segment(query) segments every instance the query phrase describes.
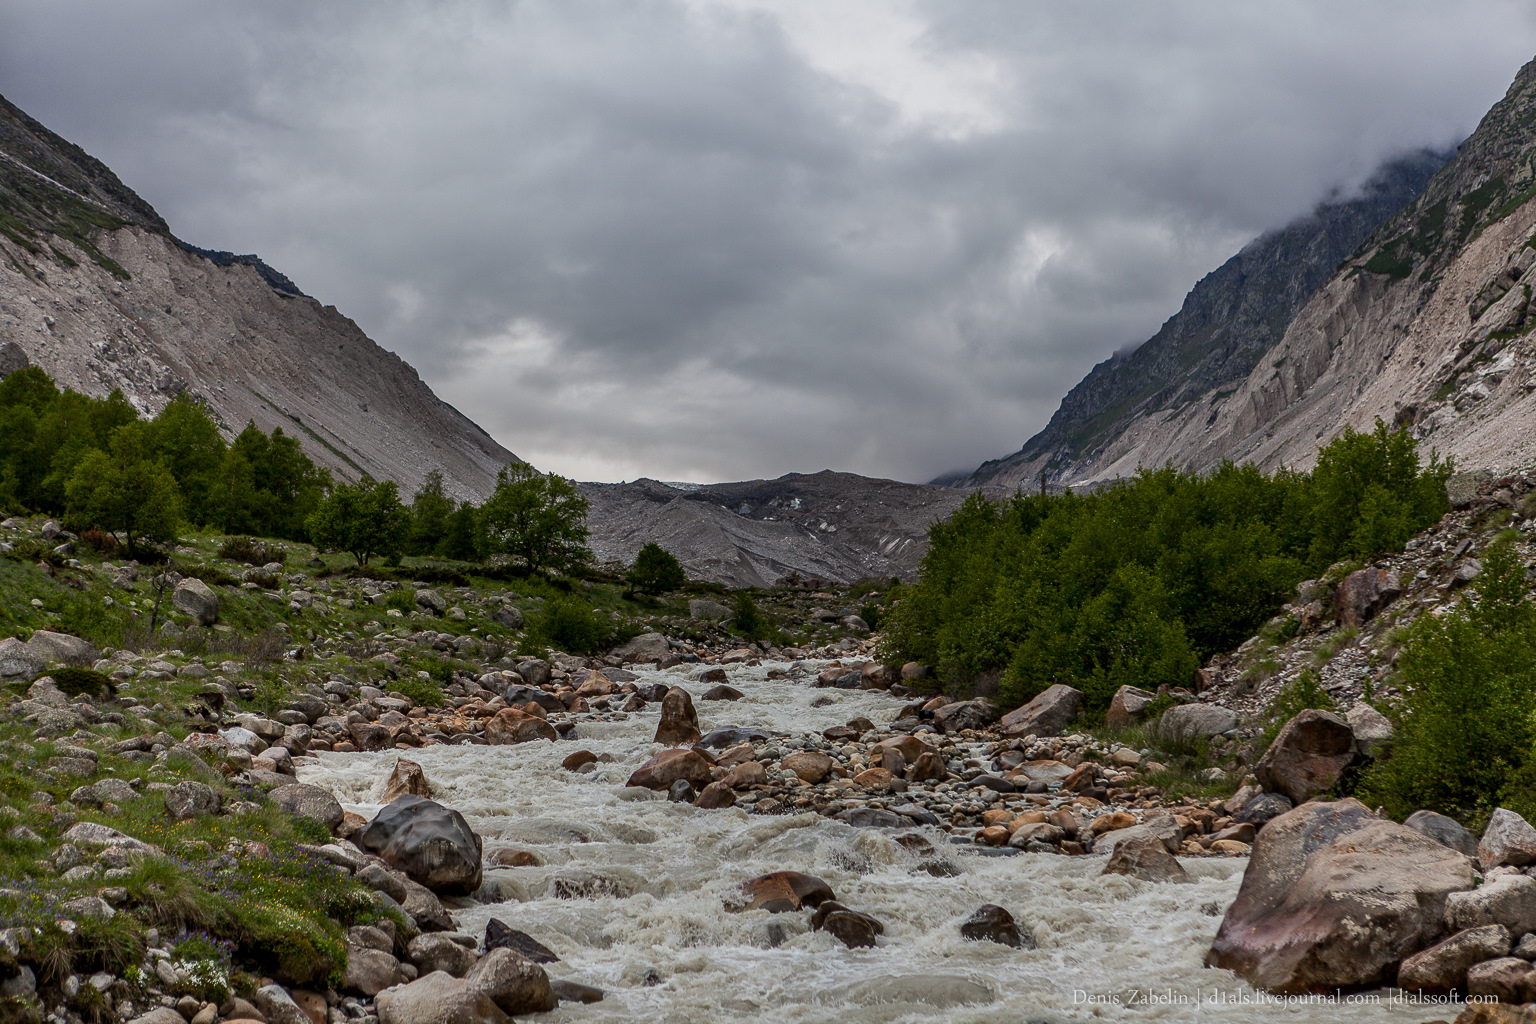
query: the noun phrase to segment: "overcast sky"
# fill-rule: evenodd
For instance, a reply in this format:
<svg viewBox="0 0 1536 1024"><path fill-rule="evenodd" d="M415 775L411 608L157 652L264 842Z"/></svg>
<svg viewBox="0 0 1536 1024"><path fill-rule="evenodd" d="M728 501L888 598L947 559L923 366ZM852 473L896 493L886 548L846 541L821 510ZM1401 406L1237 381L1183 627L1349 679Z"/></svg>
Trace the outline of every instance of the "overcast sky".
<svg viewBox="0 0 1536 1024"><path fill-rule="evenodd" d="M1399 151L1461 140L1536 51L1536 7L1511 0L1250 3L912 0L565 0L465 3L0 0L0 93L106 162L165 216L178 236L205 247L255 252L413 364L435 390L536 466L584 479L738 479L828 468L920 481L1017 450L1095 361L1152 335L1194 282L1263 230L1289 220Z"/></svg>

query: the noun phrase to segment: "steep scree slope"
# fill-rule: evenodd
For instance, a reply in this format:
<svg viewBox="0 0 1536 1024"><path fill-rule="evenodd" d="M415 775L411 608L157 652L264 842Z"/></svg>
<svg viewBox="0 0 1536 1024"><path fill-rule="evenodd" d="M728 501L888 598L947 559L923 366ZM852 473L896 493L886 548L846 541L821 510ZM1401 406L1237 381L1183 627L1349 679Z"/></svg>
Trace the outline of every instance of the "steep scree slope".
<svg viewBox="0 0 1536 1024"><path fill-rule="evenodd" d="M1128 354L1117 354L1096 366L1069 392L1048 424L1015 454L984 464L964 482L1032 487L1042 470L1052 483L1068 483L1094 477L1103 463L1103 452L1132 425L1182 407L1200 397L1237 386L1277 341L1314 292L1375 228L1410 202L1453 154L1422 151L1403 156L1382 166L1355 197L1322 203L1311 213L1256 239L1190 290L1181 308L1151 339Z"/></svg>
<svg viewBox="0 0 1536 1024"><path fill-rule="evenodd" d="M1532 311L1529 272L1536 261L1536 72L1535 60L1521 69L1506 95L1416 198L1382 226L1322 285L1241 383L1208 389L1171 407L1142 414L1060 482L1082 482L1128 475L1140 465L1174 464L1199 471L1229 458L1272 468L1310 466L1319 447L1346 426L1368 430L1376 418L1411 427L1425 446L1467 468L1509 469L1536 462L1536 311Z"/></svg>
<svg viewBox="0 0 1536 1024"><path fill-rule="evenodd" d="M250 420L266 431L279 426L299 439L310 456L348 480L363 474L397 480L408 496L432 468L440 468L452 493L477 499L489 493L498 467L516 458L455 408L439 400L408 364L373 343L353 321L299 292L290 281L253 257L198 250L176 241L159 215L101 164L0 97L0 374L28 362L42 367L62 385L100 396L118 387L143 412L153 413L183 390L203 399L226 432L237 432Z"/></svg>

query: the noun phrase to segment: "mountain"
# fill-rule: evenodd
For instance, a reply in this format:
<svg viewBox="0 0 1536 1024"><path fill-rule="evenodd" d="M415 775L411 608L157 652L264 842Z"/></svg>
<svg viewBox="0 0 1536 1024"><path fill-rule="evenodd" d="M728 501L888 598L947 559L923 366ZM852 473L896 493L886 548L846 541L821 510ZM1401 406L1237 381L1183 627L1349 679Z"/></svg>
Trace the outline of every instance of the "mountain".
<svg viewBox="0 0 1536 1024"><path fill-rule="evenodd" d="M670 484L644 479L625 484L581 484L591 506L589 518L594 552L600 561L632 562L641 545L654 540L680 559L693 577L736 586L763 586L791 573L848 583L866 577L910 576L926 550L928 525L951 514L969 496L970 490L929 485L916 485L827 471L811 475L791 474L775 479L699 486Z"/></svg>
<svg viewBox="0 0 1536 1024"><path fill-rule="evenodd" d="M986 463L958 483L1035 486L1041 473L1054 484L1080 483L1125 472L1124 449L1115 443L1139 425L1153 423L1202 397L1236 388L1275 345L1315 292L1376 228L1411 202L1453 154L1423 150L1385 163L1352 197L1331 199L1283 228L1260 236L1193 287L1180 309L1152 338L1129 353L1118 353L1095 367L1066 396L1048 424L1013 455Z"/></svg>
<svg viewBox="0 0 1536 1024"><path fill-rule="evenodd" d="M475 424L436 396L409 365L372 342L354 322L312 298L255 256L200 249L177 240L162 217L103 164L0 97L0 374L29 363L41 366L62 385L99 396L119 387L140 411L152 414L178 393L189 392L204 402L229 437L251 420L266 431L278 427L298 438L311 458L348 480L364 474L395 479L409 496L431 469L440 468L452 493L477 499L489 494L498 468L516 458Z"/></svg>

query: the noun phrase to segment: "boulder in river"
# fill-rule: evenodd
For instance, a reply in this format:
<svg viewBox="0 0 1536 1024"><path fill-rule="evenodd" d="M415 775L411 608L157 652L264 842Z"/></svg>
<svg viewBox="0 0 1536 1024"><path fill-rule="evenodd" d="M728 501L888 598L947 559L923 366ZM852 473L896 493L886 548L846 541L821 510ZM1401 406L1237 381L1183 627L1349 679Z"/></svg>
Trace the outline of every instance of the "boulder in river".
<svg viewBox="0 0 1536 1024"><path fill-rule="evenodd" d="M1006 909L994 904L983 904L958 927L963 938L975 941L992 941L1015 948L1035 948L1032 936L1020 930L1013 916Z"/></svg>
<svg viewBox="0 0 1536 1024"><path fill-rule="evenodd" d="M661 717L653 741L675 747L686 746L698 743L701 738L697 715L690 694L679 686L668 690L662 701Z"/></svg>
<svg viewBox="0 0 1536 1024"><path fill-rule="evenodd" d="M407 794L383 807L355 840L364 851L375 854L419 884L435 892L469 895L479 888L482 878L481 838L470 829L462 814L433 801Z"/></svg>
<svg viewBox="0 0 1536 1024"><path fill-rule="evenodd" d="M1249 824L1257 829L1262 827L1273 819L1290 811L1294 805L1288 796L1278 793L1263 793L1247 801L1235 817L1238 822Z"/></svg>
<svg viewBox="0 0 1536 1024"><path fill-rule="evenodd" d="M883 924L872 916L853 910L833 900L827 900L819 905L812 917L812 930L826 930L849 948L872 947L876 945L876 937L884 932Z"/></svg>
<svg viewBox="0 0 1536 1024"><path fill-rule="evenodd" d="M399 757L386 784L384 801L388 803L403 795L410 795L425 798L431 798L431 789L421 764Z"/></svg>
<svg viewBox="0 0 1536 1024"><path fill-rule="evenodd" d="M1258 833L1237 898L1228 910L1206 960L1206 965L1231 970L1256 986L1280 993L1298 993L1388 982L1399 961L1433 944L1443 933L1448 897L1474 887L1473 864L1465 857L1408 827L1376 817L1356 799L1307 803L1273 820Z"/></svg>
<svg viewBox="0 0 1536 1024"><path fill-rule="evenodd" d="M1155 836L1148 835L1124 840L1114 845L1112 854L1102 873L1127 875L1151 882L1171 882L1188 883L1193 881L1161 839Z"/></svg>
<svg viewBox="0 0 1536 1024"><path fill-rule="evenodd" d="M496 948L507 948L536 963L546 963L557 962L560 958L555 953L526 933L508 926L499 920L492 917L487 923L484 940L484 945L487 952Z"/></svg>
<svg viewBox="0 0 1536 1024"><path fill-rule="evenodd" d="M547 720L517 708L503 708L485 723L485 739L489 745L507 745L542 740L554 741L559 737L556 729Z"/></svg>
<svg viewBox="0 0 1536 1024"><path fill-rule="evenodd" d="M712 781L711 765L699 751L689 748L662 750L642 765L631 776L625 785L657 790L667 790L675 781L686 780L700 790Z"/></svg>
<svg viewBox="0 0 1536 1024"><path fill-rule="evenodd" d="M740 911L761 909L776 913L816 907L835 898L833 891L825 881L817 877L792 871L778 871L750 879L743 883L734 900L728 900L727 909Z"/></svg>
<svg viewBox="0 0 1536 1024"><path fill-rule="evenodd" d="M1024 705L1002 716L999 724L1000 730L1005 736L1018 737L1032 734L1038 736L1055 736L1068 726L1076 716L1083 700L1082 692L1064 684L1054 684Z"/></svg>
<svg viewBox="0 0 1536 1024"><path fill-rule="evenodd" d="M1266 791L1281 793L1298 805L1333 787L1354 756L1354 735L1347 721L1339 715L1324 710L1310 709L1301 712L1286 723L1255 767L1255 774Z"/></svg>

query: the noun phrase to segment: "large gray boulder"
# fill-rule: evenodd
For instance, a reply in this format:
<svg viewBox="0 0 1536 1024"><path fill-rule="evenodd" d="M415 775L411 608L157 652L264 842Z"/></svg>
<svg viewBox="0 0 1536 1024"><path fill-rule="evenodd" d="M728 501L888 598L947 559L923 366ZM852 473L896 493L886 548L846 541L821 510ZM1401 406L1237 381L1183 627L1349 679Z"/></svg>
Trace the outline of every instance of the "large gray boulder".
<svg viewBox="0 0 1536 1024"><path fill-rule="evenodd" d="M998 728L1005 736L1018 737L1027 735L1056 736L1075 719L1083 699L1082 692L1064 684L1054 684L1026 704L1002 716Z"/></svg>
<svg viewBox="0 0 1536 1024"><path fill-rule="evenodd" d="M1513 942L1510 932L1503 925L1493 924L1460 931L1441 942L1404 960L1398 971L1398 986L1408 992L1438 994L1464 989L1468 971L1473 965L1509 955Z"/></svg>
<svg viewBox="0 0 1536 1024"><path fill-rule="evenodd" d="M989 700L979 698L972 700L951 703L935 710L933 721L936 728L947 734L957 733L964 729L980 730L997 718L997 709Z"/></svg>
<svg viewBox="0 0 1536 1024"><path fill-rule="evenodd" d="M690 618L708 621L722 621L732 616L732 610L729 606L710 599L695 599L689 601L688 606Z"/></svg>
<svg viewBox="0 0 1536 1024"><path fill-rule="evenodd" d="M172 602L175 608L192 617L202 626L212 625L217 619L219 607L218 597L210 587L200 579L189 577L183 579L177 584L172 596Z"/></svg>
<svg viewBox="0 0 1536 1024"><path fill-rule="evenodd" d="M434 801L407 794L398 798L380 810L366 828L354 840L364 851L375 854L419 884L435 892L469 895L479 889L482 879L482 843L461 814Z"/></svg>
<svg viewBox="0 0 1536 1024"><path fill-rule="evenodd" d="M100 657L96 647L88 642L68 634L36 629L25 645L26 651L37 659L49 664L58 663L83 666L92 664Z"/></svg>
<svg viewBox="0 0 1536 1024"><path fill-rule="evenodd" d="M1238 896L1226 914L1206 960L1207 966L1231 970L1255 986L1280 993L1298 993L1389 982L1399 961L1434 944L1445 931L1445 911L1451 894L1473 889L1476 877L1469 859L1408 827L1376 817L1358 800L1307 803L1271 821L1258 833Z"/></svg>
<svg viewBox="0 0 1536 1024"><path fill-rule="evenodd" d="M1114 695L1105 716L1105 726L1111 729L1125 729L1142 721L1146 708L1155 698L1155 693L1126 684L1120 687Z"/></svg>
<svg viewBox="0 0 1536 1024"><path fill-rule="evenodd" d="M1177 744L1191 744L1220 735L1236 727L1238 720L1236 713L1216 705L1200 703L1190 703L1171 707L1160 716L1152 727L1152 731L1159 741Z"/></svg>
<svg viewBox="0 0 1536 1024"><path fill-rule="evenodd" d="M1140 824L1106 833L1096 839L1093 848L1095 853L1114 854L1120 844L1127 841L1136 842L1146 839L1155 839L1171 854L1181 848L1183 840L1183 830L1169 814L1159 814Z"/></svg>
<svg viewBox="0 0 1536 1024"><path fill-rule="evenodd" d="M1391 740L1394 734L1394 728L1390 720L1367 704L1358 703L1345 716L1354 738L1355 752L1366 757L1376 757Z"/></svg>
<svg viewBox="0 0 1536 1024"><path fill-rule="evenodd" d="M1536 830L1521 816L1513 811L1501 807L1494 810L1479 842L1478 857L1485 871L1501 864L1522 867L1536 863Z"/></svg>
<svg viewBox="0 0 1536 1024"><path fill-rule="evenodd" d="M268 795L279 808L290 814L318 821L333 833L343 820L345 812L334 796L323 788L303 783L290 783L274 788Z"/></svg>
<svg viewBox="0 0 1536 1024"><path fill-rule="evenodd" d="M31 652L23 642L13 637L0 640L0 682L23 681L32 679L45 669L47 663Z"/></svg>
<svg viewBox="0 0 1536 1024"><path fill-rule="evenodd" d="M1266 791L1281 793L1298 805L1331 788L1354 757L1354 737L1347 720L1331 712L1309 708L1287 722L1255 767L1255 776Z"/></svg>
<svg viewBox="0 0 1536 1024"><path fill-rule="evenodd" d="M656 632L649 632L636 637L625 644L614 649L611 654L625 662L634 663L654 663L663 660L670 652L670 645L663 634Z"/></svg>
<svg viewBox="0 0 1536 1024"><path fill-rule="evenodd" d="M513 1014L533 1014L555 1009L558 1003L547 975L542 967L508 949L492 949L474 965L462 980L443 972L434 971L407 985L399 986L380 993L376 1000L380 1024L510 1024Z"/></svg>
<svg viewBox="0 0 1536 1024"><path fill-rule="evenodd" d="M0 380L17 371L31 365L25 350L17 343L13 341L0 342Z"/></svg>
<svg viewBox="0 0 1536 1024"><path fill-rule="evenodd" d="M1403 821L1407 827L1413 828L1432 839L1471 858L1477 858L1479 854L1477 838L1467 829L1454 820L1444 815L1426 810L1418 810Z"/></svg>
<svg viewBox="0 0 1536 1024"><path fill-rule="evenodd" d="M513 1019L500 1008L489 994L469 985L465 981L443 972L432 972L404 985L399 985L381 992L376 997L379 1024L513 1024Z"/></svg>
<svg viewBox="0 0 1536 1024"><path fill-rule="evenodd" d="M1454 893L1446 900L1445 923L1450 929L1467 929L1493 924L1501 925L1517 936L1536 930L1536 879L1522 874L1500 876L1475 889Z"/></svg>

